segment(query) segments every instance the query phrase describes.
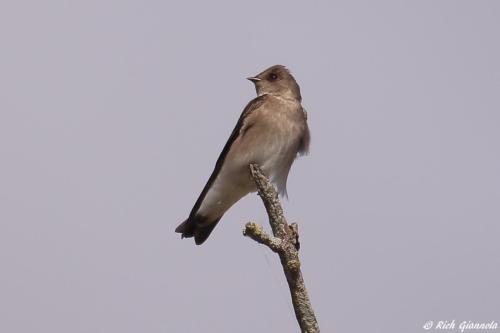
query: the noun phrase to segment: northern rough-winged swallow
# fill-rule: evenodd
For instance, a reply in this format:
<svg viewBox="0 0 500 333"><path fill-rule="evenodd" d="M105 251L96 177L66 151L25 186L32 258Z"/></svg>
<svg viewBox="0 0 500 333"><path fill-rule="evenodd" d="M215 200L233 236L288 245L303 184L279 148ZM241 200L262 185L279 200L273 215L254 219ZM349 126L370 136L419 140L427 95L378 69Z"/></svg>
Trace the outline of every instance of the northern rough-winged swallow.
<svg viewBox="0 0 500 333"><path fill-rule="evenodd" d="M300 89L294 78L284 66L276 65L271 67L254 77L247 78L254 83L258 96L245 107L237 123L216 163L215 168L194 206L187 220L180 224L175 231L182 234L182 238L187 237L194 237L197 245L201 244L206 240L225 212L235 203L250 192L257 191L249 171L249 164L256 163L277 187L281 195L286 194L286 183L290 167L298 154L302 155L308 152L310 137L305 111L302 107Z"/></svg>

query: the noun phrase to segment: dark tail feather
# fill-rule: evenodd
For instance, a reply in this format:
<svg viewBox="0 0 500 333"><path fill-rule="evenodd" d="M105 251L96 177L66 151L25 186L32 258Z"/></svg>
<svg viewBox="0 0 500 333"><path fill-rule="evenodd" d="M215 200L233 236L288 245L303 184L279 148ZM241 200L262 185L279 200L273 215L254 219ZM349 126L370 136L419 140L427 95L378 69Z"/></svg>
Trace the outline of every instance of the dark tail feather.
<svg viewBox="0 0 500 333"><path fill-rule="evenodd" d="M182 238L186 238L193 237L196 227L194 223L189 218L177 226L175 230L176 233L180 233L182 234Z"/></svg>
<svg viewBox="0 0 500 333"><path fill-rule="evenodd" d="M220 217L213 221L208 221L204 218L199 216L194 216L196 217L189 218L180 224L174 231L182 234L182 238L186 238L195 237L195 244L199 245L206 241L209 236L219 221Z"/></svg>

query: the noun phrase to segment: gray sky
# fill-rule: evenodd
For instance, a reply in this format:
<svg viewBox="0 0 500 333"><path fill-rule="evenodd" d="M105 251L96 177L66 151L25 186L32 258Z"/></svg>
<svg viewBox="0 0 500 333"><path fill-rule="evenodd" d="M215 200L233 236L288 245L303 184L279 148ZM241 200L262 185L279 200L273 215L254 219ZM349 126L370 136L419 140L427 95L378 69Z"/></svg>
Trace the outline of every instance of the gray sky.
<svg viewBox="0 0 500 333"><path fill-rule="evenodd" d="M429 320L500 321L500 130L500 3L496 1L434 1L252 2L94 1L1 1L0 9L0 331L12 333L147 332L298 332L281 266L273 253L240 235L245 222L252 220L267 225L264 209L257 195L248 195L225 215L207 243L197 248L192 240L181 240L172 230L188 215L244 105L256 95L251 83L243 79L277 63L289 66L301 86L312 135L311 154L293 164L288 184L289 200L284 204L289 221L300 223L303 271L322 332L424 332L422 325Z"/></svg>

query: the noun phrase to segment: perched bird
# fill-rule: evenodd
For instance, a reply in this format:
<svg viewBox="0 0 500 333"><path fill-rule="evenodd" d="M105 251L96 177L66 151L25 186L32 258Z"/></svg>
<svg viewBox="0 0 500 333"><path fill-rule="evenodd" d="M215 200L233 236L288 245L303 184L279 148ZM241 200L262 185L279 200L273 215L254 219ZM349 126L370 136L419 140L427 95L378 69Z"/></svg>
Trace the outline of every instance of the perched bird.
<svg viewBox="0 0 500 333"><path fill-rule="evenodd" d="M249 164L254 163L259 165L264 173L277 187L280 195L286 195L286 183L290 167L298 154L302 155L308 152L310 138L306 113L301 104L300 88L296 81L287 68L281 65L276 65L267 69L256 76L248 78L255 86L258 96L247 104L216 163L215 168L194 206L187 220L180 224L175 231L182 234L182 238L187 237L194 237L197 245L201 244L206 240L225 212L235 203L250 192L256 191L256 187L250 175Z"/></svg>

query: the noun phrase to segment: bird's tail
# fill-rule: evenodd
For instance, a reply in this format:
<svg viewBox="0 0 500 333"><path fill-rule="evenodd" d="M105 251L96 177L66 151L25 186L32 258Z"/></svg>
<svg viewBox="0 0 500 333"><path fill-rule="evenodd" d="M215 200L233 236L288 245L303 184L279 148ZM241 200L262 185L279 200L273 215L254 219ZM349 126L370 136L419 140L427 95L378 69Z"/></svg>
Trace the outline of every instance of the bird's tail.
<svg viewBox="0 0 500 333"><path fill-rule="evenodd" d="M182 234L182 238L189 238L194 237L196 245L201 245L209 236L219 221L221 217L211 221L204 217L200 216L194 216L190 217L179 225L176 227L175 232Z"/></svg>

